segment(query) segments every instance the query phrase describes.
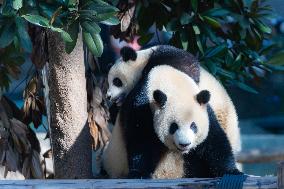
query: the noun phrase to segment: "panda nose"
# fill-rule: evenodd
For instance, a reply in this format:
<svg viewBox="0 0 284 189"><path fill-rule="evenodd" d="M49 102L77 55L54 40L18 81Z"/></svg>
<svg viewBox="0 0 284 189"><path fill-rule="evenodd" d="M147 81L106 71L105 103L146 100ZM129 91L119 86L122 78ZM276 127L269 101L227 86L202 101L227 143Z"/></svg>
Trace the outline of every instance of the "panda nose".
<svg viewBox="0 0 284 189"><path fill-rule="evenodd" d="M111 97L108 93L106 96L107 100L110 100L111 98Z"/></svg>
<svg viewBox="0 0 284 189"><path fill-rule="evenodd" d="M189 143L179 143L179 147L180 146L183 148L185 148L189 146L191 144Z"/></svg>

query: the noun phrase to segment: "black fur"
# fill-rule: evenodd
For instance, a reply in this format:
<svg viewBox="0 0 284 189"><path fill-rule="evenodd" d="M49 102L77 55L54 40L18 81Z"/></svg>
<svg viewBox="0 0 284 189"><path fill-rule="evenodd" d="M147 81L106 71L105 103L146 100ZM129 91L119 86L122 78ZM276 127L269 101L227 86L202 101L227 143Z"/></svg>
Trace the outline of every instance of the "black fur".
<svg viewBox="0 0 284 189"><path fill-rule="evenodd" d="M165 104L167 100L167 96L161 91L159 90L155 90L153 93L153 97L155 101L159 104L160 107L163 107Z"/></svg>
<svg viewBox="0 0 284 189"><path fill-rule="evenodd" d="M183 50L176 48L172 46L165 45L161 45L155 50L154 50L148 61L148 62L143 71L143 76L147 76L147 75L153 67L160 65L168 65L173 67L183 72L193 79L196 83L199 83L200 75L200 66L198 60L191 54Z"/></svg>
<svg viewBox="0 0 284 189"><path fill-rule="evenodd" d="M135 61L137 58L137 54L136 52L133 48L127 46L123 47L120 51L120 53L122 57L123 61L125 61L125 62L129 60L131 60Z"/></svg>
<svg viewBox="0 0 284 189"><path fill-rule="evenodd" d="M203 90L199 92L196 97L197 100L200 105L208 103L210 99L210 92L207 90Z"/></svg>
<svg viewBox="0 0 284 189"><path fill-rule="evenodd" d="M129 167L129 178L150 178L157 166L159 161L167 151L168 149L158 138L153 127L153 116L150 108L148 99L144 97L147 96L146 89L147 79L142 79L131 92L123 105L121 109L121 118L126 145ZM184 156L185 163L184 166L184 177L219 177L225 174L241 174L236 167L230 144L224 132L217 121L213 111L208 104L208 112L210 123L208 136L204 142Z"/></svg>
<svg viewBox="0 0 284 189"><path fill-rule="evenodd" d="M129 169L129 178L149 178L151 174L154 170L163 153L168 149L162 144L156 135L153 126L153 118L151 110L149 105L149 101L146 94L147 88L146 90L145 80L141 80L136 86L130 93L121 108L120 115L126 146L128 159Z"/></svg>
<svg viewBox="0 0 284 189"><path fill-rule="evenodd" d="M243 174L236 168L235 161L233 154L231 146L227 137L223 130L220 126L212 109L208 104L207 106L207 110L210 122L209 127L209 132L206 140L188 153L184 155L185 163L185 177L191 178L194 177L202 177L206 178L215 177L220 177L226 174Z"/></svg>

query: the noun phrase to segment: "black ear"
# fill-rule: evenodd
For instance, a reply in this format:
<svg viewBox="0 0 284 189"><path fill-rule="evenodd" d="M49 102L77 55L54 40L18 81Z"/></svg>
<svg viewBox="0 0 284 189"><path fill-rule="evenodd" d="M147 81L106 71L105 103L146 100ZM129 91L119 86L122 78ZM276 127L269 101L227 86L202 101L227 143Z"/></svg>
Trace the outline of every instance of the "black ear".
<svg viewBox="0 0 284 189"><path fill-rule="evenodd" d="M133 48L127 46L123 47L120 51L120 55L122 56L123 61L125 61L125 62L129 60L131 60L135 61L137 58L137 54L136 52Z"/></svg>
<svg viewBox="0 0 284 189"><path fill-rule="evenodd" d="M165 104L167 100L167 98L166 94L159 90L155 90L153 93L153 97L155 101L159 104L160 107L163 107Z"/></svg>
<svg viewBox="0 0 284 189"><path fill-rule="evenodd" d="M198 102L200 105L208 103L210 99L210 92L207 90L203 90L199 92L196 96L196 98Z"/></svg>

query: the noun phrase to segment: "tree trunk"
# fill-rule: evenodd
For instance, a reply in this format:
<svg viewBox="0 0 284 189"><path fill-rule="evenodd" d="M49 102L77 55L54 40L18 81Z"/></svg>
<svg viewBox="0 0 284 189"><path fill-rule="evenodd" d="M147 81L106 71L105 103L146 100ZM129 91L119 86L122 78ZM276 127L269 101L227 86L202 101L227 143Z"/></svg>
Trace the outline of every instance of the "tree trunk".
<svg viewBox="0 0 284 189"><path fill-rule="evenodd" d="M50 128L51 140L54 162L54 168L55 178L63 179L64 178L81 178L92 178L92 163L91 138L87 122L87 98L84 60L83 45L80 33L78 39L76 46L71 54L65 53L64 43L59 34L55 32L48 31L48 67L47 74L48 78L49 96L50 108L49 106L50 114L49 122Z"/></svg>

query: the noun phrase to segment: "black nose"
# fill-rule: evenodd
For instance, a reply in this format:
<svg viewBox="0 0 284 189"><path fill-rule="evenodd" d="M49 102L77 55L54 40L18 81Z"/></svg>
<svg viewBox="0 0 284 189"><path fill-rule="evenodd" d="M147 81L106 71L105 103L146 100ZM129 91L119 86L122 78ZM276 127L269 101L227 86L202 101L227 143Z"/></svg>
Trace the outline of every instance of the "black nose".
<svg viewBox="0 0 284 189"><path fill-rule="evenodd" d="M106 95L107 100L110 100L111 98L111 96L110 95Z"/></svg>
<svg viewBox="0 0 284 189"><path fill-rule="evenodd" d="M180 146L184 148L190 145L190 143L179 143Z"/></svg>

